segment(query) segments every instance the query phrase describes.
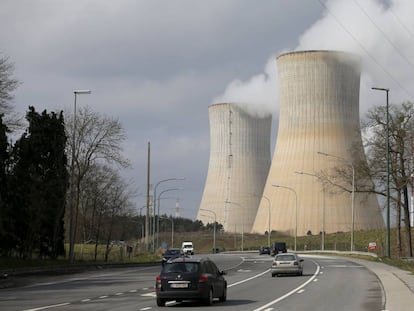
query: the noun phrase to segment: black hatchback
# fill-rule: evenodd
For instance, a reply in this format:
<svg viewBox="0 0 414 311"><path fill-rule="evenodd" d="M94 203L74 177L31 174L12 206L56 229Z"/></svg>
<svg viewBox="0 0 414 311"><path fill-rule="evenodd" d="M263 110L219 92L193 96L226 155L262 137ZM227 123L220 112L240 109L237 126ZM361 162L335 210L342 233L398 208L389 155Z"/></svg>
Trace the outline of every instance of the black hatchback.
<svg viewBox="0 0 414 311"><path fill-rule="evenodd" d="M156 278L156 298L158 306L165 306L165 302L174 300L178 302L185 300L200 300L207 305L211 305L214 298L218 298L222 302L226 301L227 297L227 282L223 276L225 272L219 270L214 262L207 257L197 258L191 258L183 257L170 260L165 263L160 274Z"/></svg>

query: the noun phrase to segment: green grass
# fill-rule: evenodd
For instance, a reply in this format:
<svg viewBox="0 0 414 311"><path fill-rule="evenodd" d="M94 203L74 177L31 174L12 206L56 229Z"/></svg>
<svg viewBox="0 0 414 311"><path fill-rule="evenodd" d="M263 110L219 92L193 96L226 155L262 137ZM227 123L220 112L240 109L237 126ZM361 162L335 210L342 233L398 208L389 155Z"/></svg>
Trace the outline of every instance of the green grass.
<svg viewBox="0 0 414 311"><path fill-rule="evenodd" d="M94 245L83 245L77 244L75 247L75 264L114 264L133 263L152 262L156 260L160 260L163 250L159 248L155 254L147 251L142 243L136 243L133 253L128 254L124 247L112 246L107 262L105 262L105 246L99 245L98 249L97 260L94 259ZM396 245L396 233L394 229L391 232L391 259L385 258L385 230L355 231L354 236L355 251L366 252L369 242L376 242L377 246L376 253L378 258L363 257L366 259L373 260L377 260L414 272L414 262L402 259L405 245L402 245L402 252L398 251ZM213 234L210 232L198 232L184 233L174 232L174 247L180 247L183 241L192 241L194 245L196 253L212 253L213 243ZM44 267L53 266L70 265L67 259L63 258L56 260L48 260L36 259L26 260L15 258L5 258L0 257L0 270L5 270L32 267ZM331 250L336 251L350 251L350 232L345 233L327 234L325 238L325 251ZM241 245L242 239L241 234L227 233L216 233L216 247L222 250L232 251L241 250ZM297 251L321 250L321 235L297 237ZM264 235L252 234L243 234L243 249L258 251L259 247L268 244L268 237ZM271 242L286 242L288 248L293 249L294 243L294 238L273 232L271 236ZM164 241L170 247L171 236L170 233L160 233L159 240L160 244ZM66 248L68 251L68 244Z"/></svg>

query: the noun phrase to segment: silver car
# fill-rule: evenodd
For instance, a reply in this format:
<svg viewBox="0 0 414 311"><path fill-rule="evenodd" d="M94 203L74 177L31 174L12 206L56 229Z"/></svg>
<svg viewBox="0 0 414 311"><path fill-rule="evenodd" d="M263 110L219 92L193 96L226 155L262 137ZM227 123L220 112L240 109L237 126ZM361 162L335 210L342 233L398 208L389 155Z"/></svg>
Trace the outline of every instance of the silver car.
<svg viewBox="0 0 414 311"><path fill-rule="evenodd" d="M297 254L293 253L282 253L276 255L273 261L271 268L271 273L272 277L274 277L283 274L290 274L303 275L303 259L298 256Z"/></svg>

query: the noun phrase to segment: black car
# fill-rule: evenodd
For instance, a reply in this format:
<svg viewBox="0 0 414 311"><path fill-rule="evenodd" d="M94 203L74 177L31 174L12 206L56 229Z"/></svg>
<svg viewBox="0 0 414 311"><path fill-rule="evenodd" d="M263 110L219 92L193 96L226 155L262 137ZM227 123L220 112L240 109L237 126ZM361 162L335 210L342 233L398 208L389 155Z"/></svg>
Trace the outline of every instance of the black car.
<svg viewBox="0 0 414 311"><path fill-rule="evenodd" d="M286 253L287 251L286 243L284 242L274 242L271 247L271 255L274 256L280 253Z"/></svg>
<svg viewBox="0 0 414 311"><path fill-rule="evenodd" d="M222 302L226 301L227 297L227 282L223 276L225 272L219 270L213 261L206 257L196 258L181 257L165 262L160 274L156 279L156 300L158 306L165 306L166 301L173 301L180 302L184 300L200 300L207 305L212 305L213 298L217 298Z"/></svg>
<svg viewBox="0 0 414 311"><path fill-rule="evenodd" d="M179 248L169 248L171 249L167 249L165 253L163 254L162 259L162 264L164 265L168 260L176 258L184 255L182 250Z"/></svg>
<svg viewBox="0 0 414 311"><path fill-rule="evenodd" d="M269 256L271 252L270 247L266 246L261 246L259 250L259 253L260 255L265 254L269 254Z"/></svg>

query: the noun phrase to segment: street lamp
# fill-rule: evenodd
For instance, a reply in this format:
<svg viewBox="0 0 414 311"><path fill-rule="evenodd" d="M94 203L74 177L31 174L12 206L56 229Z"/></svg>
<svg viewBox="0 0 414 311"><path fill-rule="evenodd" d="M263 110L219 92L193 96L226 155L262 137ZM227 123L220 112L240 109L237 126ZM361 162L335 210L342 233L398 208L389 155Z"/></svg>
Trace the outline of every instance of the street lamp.
<svg viewBox="0 0 414 311"><path fill-rule="evenodd" d="M322 225L321 244L321 250L324 251L325 249L325 187L326 186L322 185L323 193L322 216ZM319 177L315 174L305 172L301 171L295 171L294 173L303 175L307 175L315 177L319 179Z"/></svg>
<svg viewBox="0 0 414 311"><path fill-rule="evenodd" d="M69 256L70 262L74 262L74 247L75 239L74 216L75 204L77 204L74 199L75 194L75 190L74 185L75 184L74 171L75 162L74 161L75 155L76 141L75 137L76 133L76 112L77 94L91 94L91 90L74 90L74 105L73 120L72 139L72 143L70 173L71 177L70 188L70 195L69 199L70 211L69 237Z"/></svg>
<svg viewBox="0 0 414 311"><path fill-rule="evenodd" d="M282 188L292 191L295 195L295 228L294 245L294 251L298 250L297 249L297 240L298 222L298 217L297 194L295 190L293 188L285 186L279 185L272 185L273 187Z"/></svg>
<svg viewBox="0 0 414 311"><path fill-rule="evenodd" d="M170 178L162 180L157 183L154 188L153 205L153 231L153 250L155 253L155 231L156 233L155 226L155 220L156 202L156 197L157 199L156 192L157 188L160 184L168 181L177 180L182 180L186 179L183 177L179 177L181 178Z"/></svg>
<svg viewBox="0 0 414 311"><path fill-rule="evenodd" d="M324 156L336 158L341 160L345 162L352 167L352 182L351 203L351 240L350 251L352 252L354 249L354 226L355 220L354 222L355 214L354 206L355 188L355 170L354 166L351 161L349 161L342 157L318 151L317 153Z"/></svg>
<svg viewBox="0 0 414 311"><path fill-rule="evenodd" d="M162 216L159 218L164 219L171 221L171 248L175 247L174 246L174 222L172 216L171 218L163 217Z"/></svg>
<svg viewBox="0 0 414 311"><path fill-rule="evenodd" d="M182 190L182 188L169 188L171 189L162 190L158 196L157 211L157 220L156 225L157 223L156 234L157 235L156 242L156 247L158 247L159 243L159 226L160 208L160 203L161 195L166 192L180 190Z"/></svg>
<svg viewBox="0 0 414 311"><path fill-rule="evenodd" d="M242 210L242 214L241 212L242 218L242 222L241 239L241 250L243 253L244 249L244 207L239 204L235 202L225 201L225 203L232 204L239 206Z"/></svg>
<svg viewBox="0 0 414 311"><path fill-rule="evenodd" d="M386 218L386 257L390 258L390 155L389 122L389 89L387 88L382 88L372 87L373 90L384 91L386 92L386 115L387 137L387 149L386 153L387 169L387 197Z"/></svg>
<svg viewBox="0 0 414 311"><path fill-rule="evenodd" d="M217 252L216 251L216 226L217 216L215 212L211 210L207 209L200 208L201 211L209 212L213 214L214 216L214 226L213 230L214 228L213 237L213 253Z"/></svg>

